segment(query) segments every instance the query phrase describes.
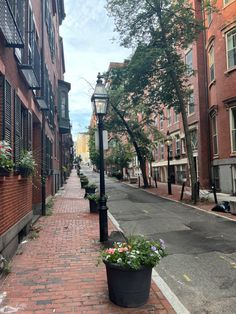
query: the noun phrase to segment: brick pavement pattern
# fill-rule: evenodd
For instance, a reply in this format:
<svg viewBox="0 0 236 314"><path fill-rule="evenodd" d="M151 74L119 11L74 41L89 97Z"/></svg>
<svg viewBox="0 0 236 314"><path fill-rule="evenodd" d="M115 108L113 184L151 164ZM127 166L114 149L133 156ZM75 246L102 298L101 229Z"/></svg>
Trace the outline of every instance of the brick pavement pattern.
<svg viewBox="0 0 236 314"><path fill-rule="evenodd" d="M74 170L63 189L54 199L53 212L52 216L41 217L34 226L35 230L39 231L38 236L34 239L28 236L25 243L21 243L17 253L11 261L11 273L4 278L0 278L0 313L32 313L37 314L44 313L79 313L94 314L131 313L144 314L148 313L167 314L175 314L174 310L156 285L152 283L149 300L147 304L139 308L129 309L118 307L109 301L107 287L105 268L102 263L96 266L101 246L99 242L99 228L98 215L89 213L89 203L84 197L84 190L81 190L79 180ZM109 232L116 229L109 220ZM35 235L35 231L31 235Z"/></svg>

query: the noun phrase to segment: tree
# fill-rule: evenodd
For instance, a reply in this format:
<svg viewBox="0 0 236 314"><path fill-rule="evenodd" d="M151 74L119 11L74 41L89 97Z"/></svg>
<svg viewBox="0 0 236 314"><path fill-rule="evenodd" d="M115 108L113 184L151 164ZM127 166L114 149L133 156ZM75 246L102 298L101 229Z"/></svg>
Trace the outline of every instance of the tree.
<svg viewBox="0 0 236 314"><path fill-rule="evenodd" d="M133 90L130 81L130 67L128 63L124 68L118 68L111 69L109 73L107 73L107 78L110 83L109 95L110 111L106 118L106 127L109 131L119 135L121 139L124 137L129 138L129 142L132 143L138 159L143 179L144 187L148 187L148 181L146 171L146 162L150 147L152 146L153 137L156 139L160 137L160 134L154 126L151 108L150 106L145 105L141 99L132 97ZM140 67L142 65L137 62Z"/></svg>
<svg viewBox="0 0 236 314"><path fill-rule="evenodd" d="M201 2L206 4L209 9L211 1L196 1L180 0L176 1L168 0L107 0L107 9L110 14L115 20L116 30L119 31L121 44L126 47L136 47L137 59L146 54L149 58L149 68L145 73L145 77L140 80L133 97L143 98L150 103L150 99L154 100L153 106L159 107L162 103L168 107L174 107L175 111L181 113L185 135L186 143L186 148L190 171L192 194L192 199L195 199L195 190L197 179L191 143L191 139L189 130L186 110L191 92L191 89L188 82L190 77L195 73L185 65L182 56L182 52L191 44L198 39L199 35L204 28L202 18L202 11ZM136 81L136 77L141 74L133 72L132 80Z"/></svg>
<svg viewBox="0 0 236 314"><path fill-rule="evenodd" d="M121 178L123 178L123 170L124 168L128 168L129 164L132 160L133 155L129 144L123 144L119 141L115 141L115 146L111 148L110 152L106 159L106 165L112 167L114 171L118 171L120 174Z"/></svg>
<svg viewBox="0 0 236 314"><path fill-rule="evenodd" d="M96 149L95 144L95 134L96 128L89 127L89 144L88 142L89 149L89 153L90 159L92 164L96 166L97 169L99 169L99 162L100 158L99 151Z"/></svg>

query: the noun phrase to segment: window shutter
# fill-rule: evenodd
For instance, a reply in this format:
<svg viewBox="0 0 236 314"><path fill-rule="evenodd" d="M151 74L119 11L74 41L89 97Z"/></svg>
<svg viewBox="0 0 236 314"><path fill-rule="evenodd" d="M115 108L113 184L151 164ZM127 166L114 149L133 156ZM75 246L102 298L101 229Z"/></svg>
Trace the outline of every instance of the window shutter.
<svg viewBox="0 0 236 314"><path fill-rule="evenodd" d="M47 136L46 138L46 165L45 169L48 175L49 171L49 140Z"/></svg>
<svg viewBox="0 0 236 314"><path fill-rule="evenodd" d="M22 133L21 126L21 103L20 99L16 94L15 99L15 120L14 127L15 125L14 133L15 139L14 144L14 148L15 156L14 154L15 159L15 163L17 163L19 161L21 152L21 131Z"/></svg>
<svg viewBox="0 0 236 314"><path fill-rule="evenodd" d="M28 112L28 150L32 150L32 116L31 112Z"/></svg>
<svg viewBox="0 0 236 314"><path fill-rule="evenodd" d="M21 105L21 130L22 130L21 134L22 148L23 150L27 150L28 148L28 110L24 108Z"/></svg>
<svg viewBox="0 0 236 314"><path fill-rule="evenodd" d="M3 140L3 121L4 121L3 117L4 109L3 110L4 106L4 76L2 75L0 75L0 140Z"/></svg>
<svg viewBox="0 0 236 314"><path fill-rule="evenodd" d="M12 99L12 90L10 85L8 81L5 81L5 99L4 106L3 111L4 109L4 121L3 132L3 136L4 140L8 142L11 146L12 141L11 140L11 131L12 117L11 113L12 107L11 109Z"/></svg>

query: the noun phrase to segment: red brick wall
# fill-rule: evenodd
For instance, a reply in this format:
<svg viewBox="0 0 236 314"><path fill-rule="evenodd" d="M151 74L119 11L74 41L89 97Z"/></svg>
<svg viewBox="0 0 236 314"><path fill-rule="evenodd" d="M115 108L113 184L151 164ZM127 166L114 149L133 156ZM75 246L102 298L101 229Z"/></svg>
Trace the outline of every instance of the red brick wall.
<svg viewBox="0 0 236 314"><path fill-rule="evenodd" d="M231 155L230 136L230 128L229 113L223 101L230 98L236 97L236 69L235 69L227 73L226 50L226 40L224 32L236 27L235 19L236 17L236 2L234 1L223 8L223 1L217 0L217 7L220 11L215 13L214 12L212 21L206 33L206 43L208 46L213 38L215 64L215 82L209 86L209 107L217 106L218 110L216 117L217 118L218 134L218 148L219 154L213 158L224 159L232 157Z"/></svg>
<svg viewBox="0 0 236 314"><path fill-rule="evenodd" d="M28 213L32 210L32 181L31 177L27 178L21 178L18 176L11 175L10 177L0 177L0 222L1 220L0 227L0 236L5 232L11 227L15 224Z"/></svg>

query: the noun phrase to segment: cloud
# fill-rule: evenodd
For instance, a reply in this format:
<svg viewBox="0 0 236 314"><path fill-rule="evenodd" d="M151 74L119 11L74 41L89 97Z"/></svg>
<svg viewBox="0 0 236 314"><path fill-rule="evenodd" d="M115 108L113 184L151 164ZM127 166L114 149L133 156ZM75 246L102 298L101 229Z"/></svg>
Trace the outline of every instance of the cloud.
<svg viewBox="0 0 236 314"><path fill-rule="evenodd" d="M88 1L76 0L65 0L65 5L66 17L60 29L60 32L63 38L66 70L65 76L65 80L71 83L71 89L69 96L70 117L72 124L73 139L79 131L84 132L89 124L92 112L90 99L93 92L96 82L97 73L107 71L110 62L121 62L131 54L131 51L119 46L118 42L112 42L113 37L118 35L113 33L114 25L112 19L108 17L105 8L106 0L92 0Z"/></svg>

